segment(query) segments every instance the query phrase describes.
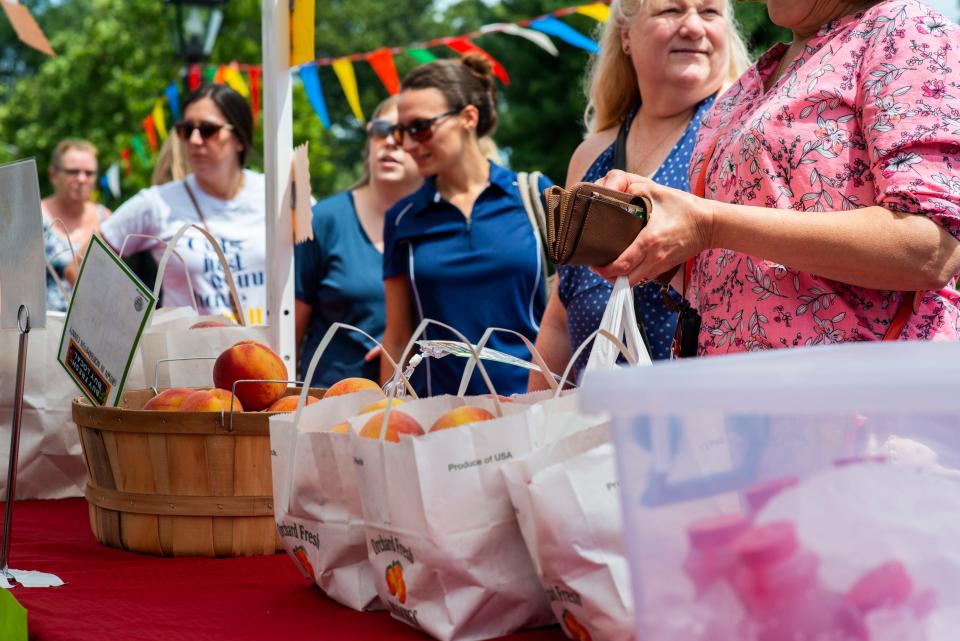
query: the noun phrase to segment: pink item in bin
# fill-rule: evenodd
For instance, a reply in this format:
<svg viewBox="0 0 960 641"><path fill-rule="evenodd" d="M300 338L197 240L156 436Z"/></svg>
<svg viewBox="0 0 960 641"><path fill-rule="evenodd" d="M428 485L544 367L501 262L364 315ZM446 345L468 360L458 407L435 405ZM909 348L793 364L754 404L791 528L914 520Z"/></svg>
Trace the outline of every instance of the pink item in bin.
<svg viewBox="0 0 960 641"><path fill-rule="evenodd" d="M683 565L684 570L694 584L697 595L701 595L718 580L728 577L736 563L736 554L733 549L732 544L736 538L748 530L751 522L742 514L731 514L697 520L686 528L690 549Z"/></svg>
<svg viewBox="0 0 960 641"><path fill-rule="evenodd" d="M732 581L734 588L756 628L756 641L818 641L825 638L834 641L869 641L862 614L842 595L827 591L818 581L819 558L799 544L793 524L785 521L778 521L754 528L741 536L733 545L740 563Z"/></svg>
<svg viewBox="0 0 960 641"><path fill-rule="evenodd" d="M863 613L879 608L897 607L907 602L913 590L913 583L903 564L898 561L890 561L864 574L850 589L847 594L847 599Z"/></svg>
<svg viewBox="0 0 960 641"><path fill-rule="evenodd" d="M772 479L756 484L744 490L743 495L749 510L752 515L756 515L774 496L786 489L794 486L798 484L799 480L797 476L791 475Z"/></svg>

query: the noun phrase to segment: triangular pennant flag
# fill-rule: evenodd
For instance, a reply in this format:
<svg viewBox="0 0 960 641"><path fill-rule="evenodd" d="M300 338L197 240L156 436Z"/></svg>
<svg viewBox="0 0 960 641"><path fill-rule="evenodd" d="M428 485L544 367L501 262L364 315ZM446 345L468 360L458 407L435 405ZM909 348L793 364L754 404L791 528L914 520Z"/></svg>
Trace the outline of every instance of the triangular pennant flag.
<svg viewBox="0 0 960 641"><path fill-rule="evenodd" d="M56 56L46 37L27 7L16 2L6 2L0 0L0 4L7 16L18 38L25 44L49 56Z"/></svg>
<svg viewBox="0 0 960 641"><path fill-rule="evenodd" d="M419 48L406 49L405 53L420 64L426 64L437 60L437 57L427 49Z"/></svg>
<svg viewBox="0 0 960 641"><path fill-rule="evenodd" d="M152 152L156 152L158 148L157 134L155 127L154 119L152 115L147 115L142 122L143 129L147 137L148 143Z"/></svg>
<svg viewBox="0 0 960 641"><path fill-rule="evenodd" d="M132 139L131 144L134 152L143 166L145 167L150 164L150 160L143 143L143 137L139 134L135 134Z"/></svg>
<svg viewBox="0 0 960 641"><path fill-rule="evenodd" d="M227 85L228 85L244 97L249 99L250 92L248 87L235 63L234 63L224 69L223 76Z"/></svg>
<svg viewBox="0 0 960 641"><path fill-rule="evenodd" d="M462 55L469 53L477 53L488 59L492 65L494 74L507 86L510 82L509 77L504 67L487 52L473 43L465 37L456 37L445 42L446 46Z"/></svg>
<svg viewBox="0 0 960 641"><path fill-rule="evenodd" d="M163 103L162 99L157 99L154 104L153 110L151 114L156 131L161 140L165 140L167 136L167 130L165 120L165 116L163 108Z"/></svg>
<svg viewBox="0 0 960 641"><path fill-rule="evenodd" d="M107 180L108 188L115 199L119 200L121 196L120 175L120 168L118 163L114 162L108 168L104 175Z"/></svg>
<svg viewBox="0 0 960 641"><path fill-rule="evenodd" d="M210 65L204 68L202 72L204 82L209 83L213 83L219 70L219 66Z"/></svg>
<svg viewBox="0 0 960 641"><path fill-rule="evenodd" d="M332 62L332 67L342 87L348 103L354 115L360 123L364 123L365 120L359 100L358 88L353 65L349 58L338 58Z"/></svg>
<svg viewBox="0 0 960 641"><path fill-rule="evenodd" d="M389 48L382 48L368 55L367 60L388 92L391 96L396 95L400 89L400 82L394 62L392 53Z"/></svg>
<svg viewBox="0 0 960 641"><path fill-rule="evenodd" d="M315 60L315 0L291 0L290 5L291 11L290 20L291 44L290 67L296 66Z"/></svg>
<svg viewBox="0 0 960 641"><path fill-rule="evenodd" d="M125 173L128 177L132 174L131 153L130 148L123 148L120 153L123 166Z"/></svg>
<svg viewBox="0 0 960 641"><path fill-rule="evenodd" d="M227 67L223 65L218 65L212 75L211 81L214 83L223 84L225 83L225 76Z"/></svg>
<svg viewBox="0 0 960 641"><path fill-rule="evenodd" d="M315 64L307 64L299 68L299 73L310 104L320 120L323 126L327 129L331 128L331 123L325 102L319 77L318 69Z"/></svg>
<svg viewBox="0 0 960 641"><path fill-rule="evenodd" d="M507 34L524 38L533 43L553 56L558 56L559 52L550 38L543 33L521 27L515 24L500 23L486 25L480 29L482 33L502 32Z"/></svg>
<svg viewBox="0 0 960 641"><path fill-rule="evenodd" d="M115 197L110 189L108 179L105 173L99 177L98 183L100 187L100 191L105 194L108 195L110 200L116 199Z"/></svg>
<svg viewBox="0 0 960 641"><path fill-rule="evenodd" d="M176 82L172 82L165 88L165 92L167 99L174 121L180 121L180 92L178 84Z"/></svg>
<svg viewBox="0 0 960 641"><path fill-rule="evenodd" d="M261 70L259 66L255 66L248 69L249 86L250 92L251 107L254 121L258 120L260 109L260 80Z"/></svg>
<svg viewBox="0 0 960 641"><path fill-rule="evenodd" d="M599 22L604 23L609 20L610 10L609 6L607 4L600 2L596 2L591 4L583 5L577 8L576 13L590 17Z"/></svg>
<svg viewBox="0 0 960 641"><path fill-rule="evenodd" d="M188 82L188 87L190 91L196 90L202 83L200 66L197 64L192 64L189 69L187 78Z"/></svg>
<svg viewBox="0 0 960 641"><path fill-rule="evenodd" d="M592 53L596 53L600 50L597 42L582 34L558 19L552 16L546 16L533 21L529 24L530 28L556 37L576 47L583 49Z"/></svg>
<svg viewBox="0 0 960 641"><path fill-rule="evenodd" d="M257 66L248 68L248 77L250 92L250 99L254 122L258 121L260 110L260 67Z"/></svg>

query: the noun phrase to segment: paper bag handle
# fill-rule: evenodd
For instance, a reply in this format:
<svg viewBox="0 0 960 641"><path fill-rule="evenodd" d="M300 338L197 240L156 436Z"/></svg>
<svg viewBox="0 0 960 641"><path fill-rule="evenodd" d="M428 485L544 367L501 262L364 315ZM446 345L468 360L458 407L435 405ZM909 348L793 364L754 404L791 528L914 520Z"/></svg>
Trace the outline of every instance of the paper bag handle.
<svg viewBox="0 0 960 641"><path fill-rule="evenodd" d="M492 335L497 332L510 334L520 338L529 351L534 362L541 369L541 374L546 381L550 390L556 391L557 383L541 355L532 342L524 334L505 328L492 327L487 329L476 346L477 353L481 353ZM457 396L464 397L475 367L474 359L469 359L463 374Z"/></svg>
<svg viewBox="0 0 960 641"><path fill-rule="evenodd" d="M611 342L627 361L629 365L636 365L637 361L635 356L621 340L605 329L600 328L596 330L589 335L574 352L565 368L557 389L555 393L554 398L558 397L566 384L574 365L587 346L598 337L602 337Z"/></svg>
<svg viewBox="0 0 960 641"><path fill-rule="evenodd" d="M335 322L328 329L319 343L310 361L299 397L293 421L294 428L299 424L300 416L305 405L314 373L323 354L332 341L336 333L341 330L352 331L360 334L381 348L382 353L390 365L394 367L395 373L394 377L403 382L408 392L415 400L419 397L397 364L382 346L378 340L359 328L345 323Z"/></svg>
<svg viewBox="0 0 960 641"><path fill-rule="evenodd" d="M621 276L616 280L599 327L618 337L626 336L625 342L635 356L635 362L646 365L653 364L639 331L634 304L633 290L627 277ZM615 366L618 353L609 342L595 342L586 367L586 371L597 369L608 369Z"/></svg>
<svg viewBox="0 0 960 641"><path fill-rule="evenodd" d="M192 307L199 314L189 270L183 257L174 248L171 253L179 259L183 267ZM168 242L157 236L147 234L131 233L126 235L119 251L119 257L123 259L125 252L125 247L129 239L134 238L144 238L152 240L164 245L165 248L170 246ZM161 283L163 274L158 271L154 286Z"/></svg>
<svg viewBox="0 0 960 641"><path fill-rule="evenodd" d="M230 291L232 306L239 326L246 326L246 320L237 290L232 272L220 246L215 237L206 229L200 225L193 223L184 223L168 242L158 264L157 278L154 287L154 296L159 297L163 276L172 251L184 234L191 228L197 229L207 238L210 244L214 249L224 270L224 278Z"/></svg>

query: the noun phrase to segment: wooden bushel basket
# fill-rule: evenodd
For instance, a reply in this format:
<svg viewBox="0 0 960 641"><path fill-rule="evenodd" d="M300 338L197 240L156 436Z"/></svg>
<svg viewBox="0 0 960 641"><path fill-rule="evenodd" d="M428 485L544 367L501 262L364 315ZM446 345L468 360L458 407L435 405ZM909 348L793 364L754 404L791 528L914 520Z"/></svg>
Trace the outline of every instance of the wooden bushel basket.
<svg viewBox="0 0 960 641"><path fill-rule="evenodd" d="M172 412L140 410L153 394L150 390L125 391L117 408L95 407L82 397L73 400L72 413L80 434L88 476L86 491L92 530L99 543L129 551L166 556L243 556L271 554L282 548L274 522L268 413L235 413L231 424L229 414L216 412ZM300 392L292 387L287 393Z"/></svg>

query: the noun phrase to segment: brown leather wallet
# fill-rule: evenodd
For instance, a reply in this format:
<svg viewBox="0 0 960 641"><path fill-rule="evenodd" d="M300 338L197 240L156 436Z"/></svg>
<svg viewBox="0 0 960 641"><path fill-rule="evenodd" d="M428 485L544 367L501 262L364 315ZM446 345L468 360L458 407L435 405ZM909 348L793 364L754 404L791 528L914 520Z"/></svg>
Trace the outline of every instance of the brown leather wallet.
<svg viewBox="0 0 960 641"><path fill-rule="evenodd" d="M547 250L550 259L557 264L580 265L605 265L616 259L633 241L646 224L652 208L649 200L643 196L627 194L601 187L592 183L579 182L566 189L554 186L545 190Z"/></svg>

